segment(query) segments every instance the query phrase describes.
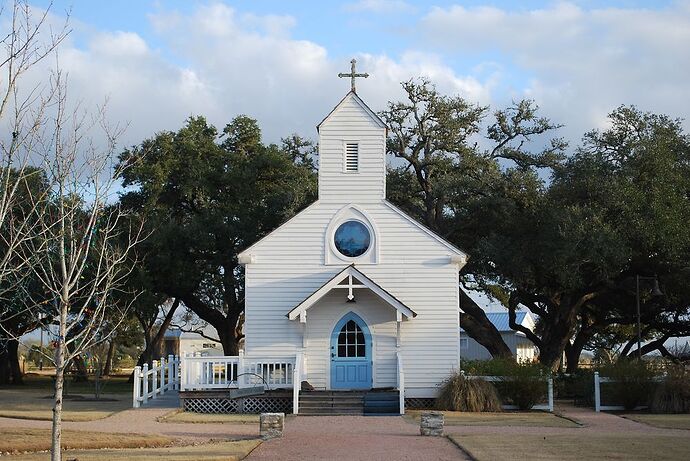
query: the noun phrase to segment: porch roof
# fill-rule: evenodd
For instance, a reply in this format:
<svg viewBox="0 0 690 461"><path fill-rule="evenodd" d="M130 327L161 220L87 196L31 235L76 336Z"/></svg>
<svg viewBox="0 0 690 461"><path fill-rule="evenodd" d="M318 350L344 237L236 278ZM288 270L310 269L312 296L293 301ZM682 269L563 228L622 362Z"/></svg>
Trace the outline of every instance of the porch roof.
<svg viewBox="0 0 690 461"><path fill-rule="evenodd" d="M329 292L336 287L349 289L351 294L352 288L368 288L381 299L396 310L397 321L401 321L403 316L408 319L418 316L415 312L364 274L355 268L354 264L351 264L333 277L313 293L292 309L286 316L291 320L299 318L302 322L306 321L306 311L315 304ZM357 279L361 285L353 285L351 282L347 285L341 285L340 283L349 277L353 277Z"/></svg>

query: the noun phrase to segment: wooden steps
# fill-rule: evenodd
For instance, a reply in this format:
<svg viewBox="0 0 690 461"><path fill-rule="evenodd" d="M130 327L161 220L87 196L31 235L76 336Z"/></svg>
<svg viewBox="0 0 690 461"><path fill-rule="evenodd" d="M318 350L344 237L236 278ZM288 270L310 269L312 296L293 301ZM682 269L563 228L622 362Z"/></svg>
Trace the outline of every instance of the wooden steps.
<svg viewBox="0 0 690 461"><path fill-rule="evenodd" d="M300 391L299 411L300 415L399 415L398 399L399 395L397 391Z"/></svg>

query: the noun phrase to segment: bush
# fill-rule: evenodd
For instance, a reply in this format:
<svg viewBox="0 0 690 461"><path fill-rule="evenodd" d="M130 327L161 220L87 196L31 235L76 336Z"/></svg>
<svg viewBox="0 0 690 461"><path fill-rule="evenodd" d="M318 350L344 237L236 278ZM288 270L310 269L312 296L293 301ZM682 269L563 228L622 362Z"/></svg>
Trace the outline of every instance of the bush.
<svg viewBox="0 0 690 461"><path fill-rule="evenodd" d="M600 376L605 377L613 378L615 382L602 384L602 399L606 397L605 389L609 390L610 399L617 403L622 404L626 410L631 410L641 405L648 405L655 387L654 379L655 375L655 371L647 362L634 359L630 360L622 360L614 364L606 365L600 369Z"/></svg>
<svg viewBox="0 0 690 461"><path fill-rule="evenodd" d="M690 373L681 366L677 366L669 369L667 374L662 382L657 386L652 398L650 405L650 411L658 413L690 413Z"/></svg>
<svg viewBox="0 0 690 461"><path fill-rule="evenodd" d="M500 396L508 403L516 406L521 410L528 410L540 402L545 400L547 396L547 386L546 379L549 373L542 365L535 363L519 363L510 359L494 359L486 361L478 361L465 363L466 371L469 375L494 376L504 377L501 381L494 383Z"/></svg>
<svg viewBox="0 0 690 461"><path fill-rule="evenodd" d="M439 397L437 398L436 405L438 409L443 410L475 412L496 412L501 411L501 403L495 388L489 383L481 379L469 379L460 373L456 373L443 382Z"/></svg>

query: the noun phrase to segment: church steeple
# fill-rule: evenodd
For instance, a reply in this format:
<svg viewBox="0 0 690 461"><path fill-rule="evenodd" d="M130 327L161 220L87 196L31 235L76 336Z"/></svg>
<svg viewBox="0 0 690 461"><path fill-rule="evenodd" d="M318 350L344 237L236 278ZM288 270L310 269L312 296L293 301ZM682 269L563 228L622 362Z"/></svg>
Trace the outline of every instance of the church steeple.
<svg viewBox="0 0 690 461"><path fill-rule="evenodd" d="M353 59L351 74L339 74L340 77L350 77L352 81L352 89L317 127L319 134L319 197L320 201L347 203L359 203L379 201L385 199L386 156L385 158L386 125L364 102L355 91L355 77L368 77L368 74L357 74Z"/></svg>

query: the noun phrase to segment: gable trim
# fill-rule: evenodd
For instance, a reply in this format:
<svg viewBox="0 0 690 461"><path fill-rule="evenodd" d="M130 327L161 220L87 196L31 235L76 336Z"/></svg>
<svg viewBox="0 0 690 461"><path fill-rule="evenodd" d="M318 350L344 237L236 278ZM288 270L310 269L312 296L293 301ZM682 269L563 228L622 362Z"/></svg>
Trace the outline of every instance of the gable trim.
<svg viewBox="0 0 690 461"><path fill-rule="evenodd" d="M305 315L307 310L313 306L337 285L349 276L353 276L385 302L395 309L399 316L403 316L409 319L418 316L415 312L379 285L364 274L355 268L354 263L343 269L286 314L289 320L294 320L300 318Z"/></svg>
<svg viewBox="0 0 690 461"><path fill-rule="evenodd" d="M317 132L319 132L321 125L325 123L335 112L348 97L348 96L352 95L354 99L365 111L373 121L379 125L379 127L388 130L388 127L374 111L370 109L364 101L355 93L355 92L351 91L346 94L317 126Z"/></svg>
<svg viewBox="0 0 690 461"><path fill-rule="evenodd" d="M465 265L469 256L468 254L449 242L430 229L411 217L409 215L387 200L383 200L384 204L431 237L455 253L463 257L465 262L461 264L461 267Z"/></svg>

